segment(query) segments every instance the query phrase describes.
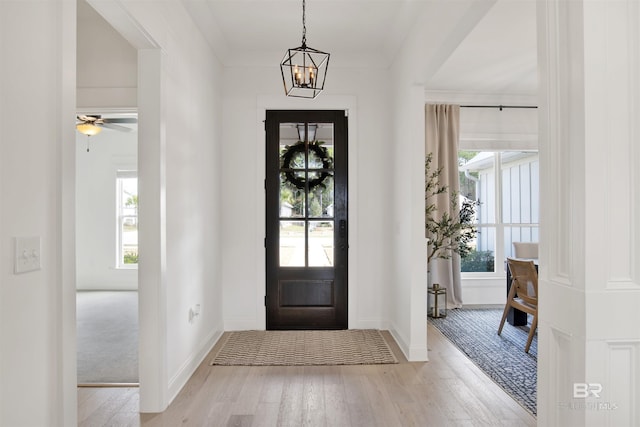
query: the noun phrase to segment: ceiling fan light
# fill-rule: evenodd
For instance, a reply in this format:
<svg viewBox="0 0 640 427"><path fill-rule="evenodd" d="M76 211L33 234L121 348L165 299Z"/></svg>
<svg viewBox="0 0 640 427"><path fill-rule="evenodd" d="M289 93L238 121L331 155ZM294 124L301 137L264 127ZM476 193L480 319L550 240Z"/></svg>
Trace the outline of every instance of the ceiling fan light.
<svg viewBox="0 0 640 427"><path fill-rule="evenodd" d="M102 128L88 123L80 123L76 125L76 128L79 132L88 136L93 136L99 134L102 130Z"/></svg>

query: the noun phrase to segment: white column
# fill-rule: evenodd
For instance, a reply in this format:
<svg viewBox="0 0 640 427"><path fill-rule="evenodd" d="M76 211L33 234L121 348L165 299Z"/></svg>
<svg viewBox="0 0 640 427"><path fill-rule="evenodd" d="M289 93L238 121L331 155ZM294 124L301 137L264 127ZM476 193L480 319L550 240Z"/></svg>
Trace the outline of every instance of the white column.
<svg viewBox="0 0 640 427"><path fill-rule="evenodd" d="M640 9L637 1L575 1L549 0L538 4L538 28L540 84L540 141L542 201L540 270L538 394L538 424L551 426L609 426L640 425L640 312L640 184L639 103Z"/></svg>
<svg viewBox="0 0 640 427"><path fill-rule="evenodd" d="M140 412L163 412L168 405L167 335L166 252L166 149L163 77L163 52L159 49L139 49L138 54L138 91L139 113L138 168L140 202L139 211L140 228L139 233L140 260L139 265L139 358L141 362L139 368L140 396Z"/></svg>

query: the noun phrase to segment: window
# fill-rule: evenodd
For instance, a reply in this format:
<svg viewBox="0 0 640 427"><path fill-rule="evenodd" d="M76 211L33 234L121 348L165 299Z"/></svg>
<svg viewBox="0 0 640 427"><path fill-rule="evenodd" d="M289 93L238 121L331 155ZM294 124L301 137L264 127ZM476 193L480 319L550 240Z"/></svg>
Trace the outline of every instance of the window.
<svg viewBox="0 0 640 427"><path fill-rule="evenodd" d="M117 264L118 268L137 268L138 260L138 200L137 177L136 171L126 171L118 170L116 176L116 190L117 198L116 202L117 210Z"/></svg>
<svg viewBox="0 0 640 427"><path fill-rule="evenodd" d="M459 151L460 195L480 202L476 215L478 232L471 254L462 260L462 272L491 272L502 271L502 263L497 261L513 255L513 241L534 242L538 241L539 212L539 166L538 153L534 151Z"/></svg>

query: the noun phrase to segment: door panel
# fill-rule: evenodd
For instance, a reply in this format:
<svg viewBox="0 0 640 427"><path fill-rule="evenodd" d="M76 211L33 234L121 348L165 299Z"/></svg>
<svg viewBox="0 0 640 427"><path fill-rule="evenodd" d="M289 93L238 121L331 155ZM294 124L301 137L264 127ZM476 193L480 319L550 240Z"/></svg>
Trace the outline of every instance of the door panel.
<svg viewBox="0 0 640 427"><path fill-rule="evenodd" d="M347 119L344 111L278 111L267 111L266 124L266 219L267 329L347 329L347 274L348 268L347 215Z"/></svg>

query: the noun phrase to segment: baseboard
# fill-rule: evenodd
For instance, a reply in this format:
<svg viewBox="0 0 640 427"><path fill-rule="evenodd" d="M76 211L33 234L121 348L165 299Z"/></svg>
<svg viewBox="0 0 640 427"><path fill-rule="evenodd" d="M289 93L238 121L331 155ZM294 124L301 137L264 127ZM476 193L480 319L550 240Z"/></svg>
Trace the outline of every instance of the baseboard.
<svg viewBox="0 0 640 427"><path fill-rule="evenodd" d="M408 361L428 361L428 352L426 347L410 347L407 342L394 326L389 327L389 331L403 353L405 357Z"/></svg>
<svg viewBox="0 0 640 427"><path fill-rule="evenodd" d="M235 318L228 318L224 319L224 330L227 331L257 330L264 330L265 328L264 321L260 322L254 317L237 317Z"/></svg>
<svg viewBox="0 0 640 427"><path fill-rule="evenodd" d="M504 309L505 304L463 304L462 310L463 309Z"/></svg>
<svg viewBox="0 0 640 427"><path fill-rule="evenodd" d="M389 328L388 322L384 322L379 319L360 320L349 322L349 329L371 329L388 330Z"/></svg>
<svg viewBox="0 0 640 427"><path fill-rule="evenodd" d="M82 388L80 387L89 388L138 388L140 383L78 383L76 387Z"/></svg>
<svg viewBox="0 0 640 427"><path fill-rule="evenodd" d="M169 400L167 405L168 407L186 384L195 371L200 365L220 338L224 331L220 330L216 330L209 335L206 340L200 351L196 353L186 361L174 376L169 380L168 389Z"/></svg>

